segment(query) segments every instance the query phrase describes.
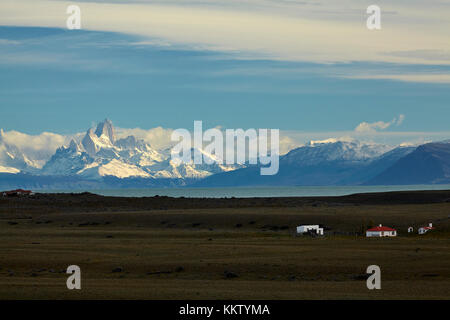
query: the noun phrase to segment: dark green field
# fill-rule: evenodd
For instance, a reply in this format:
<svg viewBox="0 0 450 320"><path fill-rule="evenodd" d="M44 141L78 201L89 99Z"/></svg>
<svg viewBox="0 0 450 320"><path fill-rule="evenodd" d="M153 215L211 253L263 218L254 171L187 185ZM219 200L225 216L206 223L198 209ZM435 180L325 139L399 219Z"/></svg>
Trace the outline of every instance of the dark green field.
<svg viewBox="0 0 450 320"><path fill-rule="evenodd" d="M101 197L93 195L37 195L31 198L0 198L0 299L450 299L450 191L440 192L418 192L365 195L335 198L219 199L174 199L162 197L138 199ZM396 228L400 234L397 238L369 239L360 234L365 226L379 223ZM298 224L323 224L326 229L325 237L317 238L292 236ZM367 266L375 264L381 267L382 289L369 291L366 286L365 273ZM82 272L82 289L69 291L66 287L66 268L70 265L79 265ZM413 225L415 229L432 221L437 229L423 236L406 234L407 227Z"/></svg>

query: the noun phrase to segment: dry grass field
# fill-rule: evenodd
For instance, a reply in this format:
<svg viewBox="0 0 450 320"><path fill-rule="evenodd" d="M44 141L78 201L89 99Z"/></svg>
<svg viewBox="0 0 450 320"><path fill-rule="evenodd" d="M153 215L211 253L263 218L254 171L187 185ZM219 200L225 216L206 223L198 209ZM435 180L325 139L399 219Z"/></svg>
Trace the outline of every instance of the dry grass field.
<svg viewBox="0 0 450 320"><path fill-rule="evenodd" d="M344 299L450 299L450 203L446 201L427 201L416 203L385 204L350 203L343 201L307 201L295 206L265 205L221 205L216 208L169 208L164 209L141 206L132 211L133 200L129 200L129 206L108 205L107 201L101 206L74 205L72 200L40 202L34 199L2 199L0 203L0 299ZM358 234L364 226L373 223L396 227L399 233L398 238L368 239ZM326 236L318 238L292 236L297 224L324 224ZM365 278L366 267L373 264L381 266L382 290L367 290ZM82 276L82 290L68 290L66 286L66 268L70 265L80 265ZM437 229L423 236L406 234L407 227L424 225L431 220Z"/></svg>

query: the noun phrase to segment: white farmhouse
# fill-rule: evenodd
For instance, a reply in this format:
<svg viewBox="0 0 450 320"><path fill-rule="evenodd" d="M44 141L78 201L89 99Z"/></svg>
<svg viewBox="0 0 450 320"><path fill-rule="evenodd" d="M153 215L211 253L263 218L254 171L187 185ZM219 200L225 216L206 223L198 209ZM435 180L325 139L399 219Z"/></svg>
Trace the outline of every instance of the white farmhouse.
<svg viewBox="0 0 450 320"><path fill-rule="evenodd" d="M381 224L377 227L366 230L366 237L393 237L397 236L397 231L394 229L384 226L382 226Z"/></svg>
<svg viewBox="0 0 450 320"><path fill-rule="evenodd" d="M319 225L302 225L297 227L297 234L302 234L310 232L316 232L316 234L321 235L325 234L324 233L323 228L320 228Z"/></svg>
<svg viewBox="0 0 450 320"><path fill-rule="evenodd" d="M429 225L428 226L420 227L418 230L418 234L424 234L431 230L435 229L434 228L432 224L433 223L429 223Z"/></svg>

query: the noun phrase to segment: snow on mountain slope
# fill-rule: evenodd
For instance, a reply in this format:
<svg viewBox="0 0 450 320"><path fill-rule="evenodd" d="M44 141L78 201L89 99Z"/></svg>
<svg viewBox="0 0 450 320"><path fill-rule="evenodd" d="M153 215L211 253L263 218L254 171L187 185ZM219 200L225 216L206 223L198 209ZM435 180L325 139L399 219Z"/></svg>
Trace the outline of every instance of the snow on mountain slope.
<svg viewBox="0 0 450 320"><path fill-rule="evenodd" d="M229 173L247 167L244 165L226 165L213 154L209 154L200 149L191 149L191 155L201 154L204 160L202 164L186 163L178 164L171 160L170 149L157 150L144 141L133 136L118 139L115 134L115 129L111 121L105 120L94 129L88 129L84 136L79 136L67 146L60 147L39 171L33 169L32 173L37 175L58 176L76 176L92 180L101 180L105 177L128 178L133 177L151 179L202 179L213 175ZM360 179L385 169L391 158L395 160L403 154L404 150L398 149L389 153L394 147L371 143L364 143L354 140L344 140L330 139L323 141L312 141L302 147L293 150L280 158L280 173L271 179L278 179L277 183L298 184L314 183L318 184L335 183L352 183L356 178ZM27 158L16 149L3 143L0 135L0 171L17 172L21 170L29 172L33 165ZM254 181L245 175L247 171L253 173L252 168L242 172L242 179L237 179L241 171L228 175L231 183L248 183L252 181L256 183L260 176ZM367 169L370 163L374 164L372 170ZM273 183L265 178L264 183L268 184ZM379 158L386 153L389 157Z"/></svg>
<svg viewBox="0 0 450 320"><path fill-rule="evenodd" d="M381 155L393 149L393 147L379 144L366 144L355 140L351 141L336 141L312 141L304 146L291 151L282 158L285 163L305 166L310 165L317 165L324 162L337 161L365 161Z"/></svg>
<svg viewBox="0 0 450 320"><path fill-rule="evenodd" d="M166 156L166 160L154 166L149 167L149 170L156 171L154 176L177 178L203 178L218 173L232 171L245 166L243 165L231 165L221 164L222 161L217 156L208 153L203 150L195 148L191 148L191 154L193 158L195 154L201 154L203 157L203 164L194 164L194 162L178 164L171 160L170 156Z"/></svg>
<svg viewBox="0 0 450 320"><path fill-rule="evenodd" d="M119 178L138 177L143 177L148 178L152 176L146 172L142 169L134 165L128 164L123 162L116 159L111 160L113 161L99 167L98 171L101 176L114 176Z"/></svg>
<svg viewBox="0 0 450 320"><path fill-rule="evenodd" d="M127 138L121 139L116 142L115 145L118 149L118 157L129 159L129 162L138 166L143 167L150 167L167 159L167 156L164 155L152 148L142 140L138 140L133 136L128 136Z"/></svg>
<svg viewBox="0 0 450 320"><path fill-rule="evenodd" d="M89 129L86 134L82 141L82 147L83 145L85 151L91 156L95 156L99 151L106 149L106 150L111 149L115 148L114 147L108 136L104 135L98 136L94 133L93 129Z"/></svg>
<svg viewBox="0 0 450 320"><path fill-rule="evenodd" d="M369 174L376 174L396 160L394 154L391 161L386 164L384 159L378 159L382 155L393 147L383 145L362 143L354 140L350 141L341 141L334 139L323 141L313 141L304 146L293 150L286 155L281 157L279 171L275 176L260 176L259 166L252 166L238 170L214 175L195 183L195 187L222 187L245 186L307 186L360 184L373 176ZM377 165L374 169L371 164L377 159Z"/></svg>
<svg viewBox="0 0 450 320"><path fill-rule="evenodd" d="M144 141L131 136L117 140L114 127L109 119L99 123L95 131L89 128L79 145L73 140L69 146L59 148L52 158L44 166L41 173L47 175L77 175L92 179L99 179L106 176L113 176L119 178L137 177L146 178L171 178L175 179L194 178L202 178L216 173L234 170L240 166L222 165L215 155L208 154L201 150L192 149L192 153L199 152L206 158L208 163L198 165L191 163L178 165L171 161L170 152L160 152L154 149Z"/></svg>
<svg viewBox="0 0 450 320"><path fill-rule="evenodd" d="M49 161L47 162L39 173L45 175L57 175L55 176L63 175L76 175L80 171L81 171L87 166L91 165L95 160L87 153L82 150L81 146L77 145L73 139L68 147L63 147L59 148Z"/></svg>

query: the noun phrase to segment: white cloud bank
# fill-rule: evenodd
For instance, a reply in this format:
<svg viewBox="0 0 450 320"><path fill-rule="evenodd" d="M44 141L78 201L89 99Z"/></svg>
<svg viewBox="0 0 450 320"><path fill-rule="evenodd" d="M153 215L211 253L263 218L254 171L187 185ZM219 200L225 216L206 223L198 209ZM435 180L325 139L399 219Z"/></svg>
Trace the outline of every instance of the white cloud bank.
<svg viewBox="0 0 450 320"><path fill-rule="evenodd" d="M76 137L76 135L70 136L66 136L48 132L44 132L38 135L31 135L12 130L10 131L4 131L0 128L0 145L5 144L16 148L30 160L32 161L35 166L42 167L45 163L55 152L57 148L69 143L72 138Z"/></svg>
<svg viewBox="0 0 450 320"><path fill-rule="evenodd" d="M366 7L372 3L358 0L318 2L314 1L269 1L265 0L245 1L203 1L202 2L184 1L180 2L140 1L136 3L107 3L77 2L81 9L83 29L128 33L198 48L234 52L244 57L255 57L327 63L334 62L361 61L432 64L450 64L448 55L439 55L430 60L430 52L447 52L450 44L450 3L438 0L401 2L379 2L382 12L382 30L370 31L366 28ZM40 26L66 28L66 7L75 2L39 0L2 0L0 4L0 24L7 25Z"/></svg>
<svg viewBox="0 0 450 320"><path fill-rule="evenodd" d="M135 136L136 138L144 140L154 148L158 150L162 150L167 148L174 144L170 140L173 129L168 129L160 127L156 127L148 130L138 128L130 129L120 128L116 128L116 134L118 138L125 138L129 136Z"/></svg>

